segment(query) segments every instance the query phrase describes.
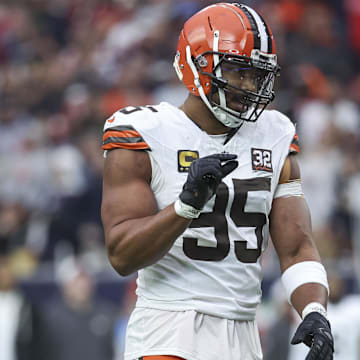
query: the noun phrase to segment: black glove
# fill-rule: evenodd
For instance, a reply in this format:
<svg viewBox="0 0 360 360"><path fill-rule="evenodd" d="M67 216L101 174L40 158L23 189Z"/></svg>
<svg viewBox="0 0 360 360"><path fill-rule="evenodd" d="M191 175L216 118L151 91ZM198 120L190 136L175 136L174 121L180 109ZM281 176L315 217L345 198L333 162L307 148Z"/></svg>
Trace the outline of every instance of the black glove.
<svg viewBox="0 0 360 360"><path fill-rule="evenodd" d="M317 312L310 312L304 319L297 329L294 336L291 341L291 344L297 344L302 342L311 348L305 360L333 360L334 343L331 331L330 324L324 316Z"/></svg>
<svg viewBox="0 0 360 360"><path fill-rule="evenodd" d="M182 202L193 207L198 210L202 210L207 201L216 193L216 190L222 179L231 172L238 166L238 162L234 160L238 155L220 153L200 158L192 162L189 171L187 179L183 187L183 189L179 197Z"/></svg>

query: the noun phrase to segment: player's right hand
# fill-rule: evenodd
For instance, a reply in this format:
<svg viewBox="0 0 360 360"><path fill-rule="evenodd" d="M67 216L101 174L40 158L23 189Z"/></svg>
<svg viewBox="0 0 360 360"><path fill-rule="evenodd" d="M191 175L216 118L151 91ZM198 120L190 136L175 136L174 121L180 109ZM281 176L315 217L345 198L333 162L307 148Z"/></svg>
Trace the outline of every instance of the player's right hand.
<svg viewBox="0 0 360 360"><path fill-rule="evenodd" d="M189 205L198 210L202 210L207 201L216 193L216 190L222 179L234 170L238 166L238 162L233 159L237 159L237 155L233 154L220 153L200 158L194 161L193 161L190 167L187 179L180 194L179 198L184 204Z"/></svg>

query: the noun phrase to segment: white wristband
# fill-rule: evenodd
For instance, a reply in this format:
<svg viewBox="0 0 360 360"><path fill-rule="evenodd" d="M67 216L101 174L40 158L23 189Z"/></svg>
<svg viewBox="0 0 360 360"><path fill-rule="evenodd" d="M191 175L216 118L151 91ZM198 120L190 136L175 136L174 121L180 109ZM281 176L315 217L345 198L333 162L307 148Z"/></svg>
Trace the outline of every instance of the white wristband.
<svg viewBox="0 0 360 360"><path fill-rule="evenodd" d="M201 212L201 210L199 210L191 206L184 203L179 199L175 201L174 206L174 207L176 214L187 219L191 219L198 218Z"/></svg>
<svg viewBox="0 0 360 360"><path fill-rule="evenodd" d="M291 303L291 296L294 291L300 286L306 283L318 283L322 285L326 288L329 294L329 289L328 285L327 276L324 266L320 263L316 261L304 261L295 264L286 269L282 275L282 282L286 291L289 303Z"/></svg>
<svg viewBox="0 0 360 360"><path fill-rule="evenodd" d="M307 304L303 310L302 313L302 319L304 319L309 313L313 312L317 312L324 316L326 319L327 317L327 312L325 308L321 303L316 302L312 302L308 304Z"/></svg>

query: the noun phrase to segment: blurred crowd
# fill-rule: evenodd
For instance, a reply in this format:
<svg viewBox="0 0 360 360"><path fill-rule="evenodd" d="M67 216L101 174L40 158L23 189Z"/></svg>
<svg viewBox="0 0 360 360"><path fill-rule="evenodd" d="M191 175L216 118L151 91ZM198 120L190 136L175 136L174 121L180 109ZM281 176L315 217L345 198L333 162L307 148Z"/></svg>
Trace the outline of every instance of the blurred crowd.
<svg viewBox="0 0 360 360"><path fill-rule="evenodd" d="M127 299L115 305L114 314L123 319L132 305L132 278L122 280L110 269L105 254L100 212L103 155L101 149L102 127L105 119L118 109L130 105L143 105L167 101L180 106L187 94L171 67L179 33L185 20L201 8L217 1L202 0L2 0L0 4L0 263L11 270L14 282L34 302L37 298L34 283L54 283L61 289L64 283L59 273L68 259L82 264L90 278L89 284L109 280L122 283L114 291L123 291L125 295L112 296L110 287L108 298ZM296 124L301 146L300 158L305 196L312 214L314 235L326 266L345 280L348 293L359 291L360 263L360 64L360 2L355 0L245 0L241 2L256 8L267 20L275 36L281 75L277 80L275 101L272 106L288 115ZM271 248L264 257L264 278L270 282L280 273ZM99 327L105 333L112 317L106 312L95 315L100 319ZM101 355L103 359L122 358L120 349L115 355ZM119 333L123 332L123 323L121 319L114 327ZM60 313L49 312L49 316L65 317ZM265 297L271 299L271 291L264 290ZM0 286L0 292L13 286ZM73 359L68 353L62 359ZM89 358L76 353L77 358Z"/></svg>

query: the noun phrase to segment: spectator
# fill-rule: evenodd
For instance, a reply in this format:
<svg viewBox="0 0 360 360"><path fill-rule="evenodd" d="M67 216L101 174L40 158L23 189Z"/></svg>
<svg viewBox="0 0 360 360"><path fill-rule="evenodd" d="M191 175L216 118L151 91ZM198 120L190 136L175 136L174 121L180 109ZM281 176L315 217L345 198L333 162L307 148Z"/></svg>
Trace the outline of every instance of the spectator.
<svg viewBox="0 0 360 360"><path fill-rule="evenodd" d="M98 301L94 296L94 286L92 277L83 269L81 265L76 263L73 259L66 258L59 267L58 276L61 293L61 298L51 300L43 310L42 327L40 330L42 342L41 353L41 359L64 360L76 360L80 359L95 360L112 360L114 355L113 336L113 330L115 313L110 305Z"/></svg>
<svg viewBox="0 0 360 360"><path fill-rule="evenodd" d="M0 325L0 352L2 360L33 360L37 359L39 345L37 336L38 316L38 312L25 294L20 289L15 276L13 263L7 255L1 253L0 258L0 316L1 320Z"/></svg>

